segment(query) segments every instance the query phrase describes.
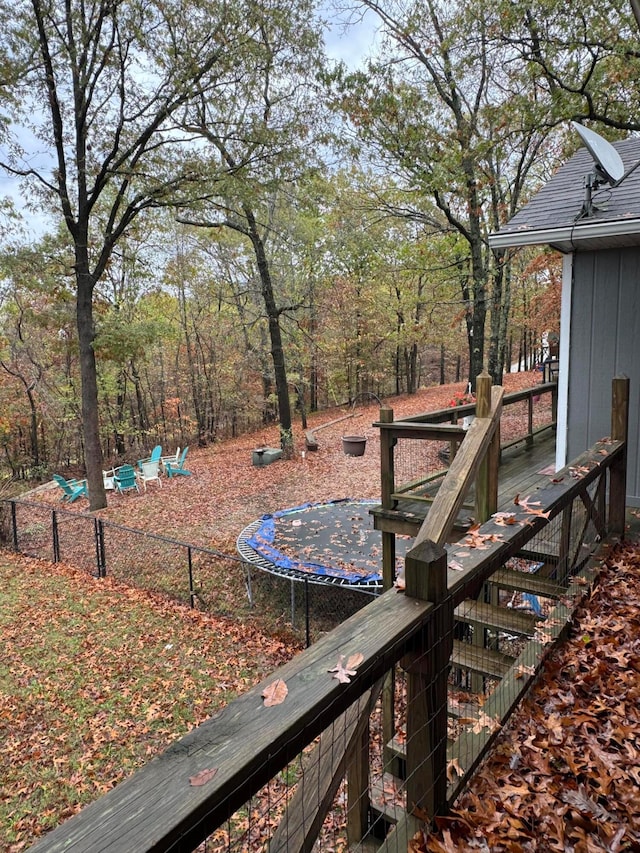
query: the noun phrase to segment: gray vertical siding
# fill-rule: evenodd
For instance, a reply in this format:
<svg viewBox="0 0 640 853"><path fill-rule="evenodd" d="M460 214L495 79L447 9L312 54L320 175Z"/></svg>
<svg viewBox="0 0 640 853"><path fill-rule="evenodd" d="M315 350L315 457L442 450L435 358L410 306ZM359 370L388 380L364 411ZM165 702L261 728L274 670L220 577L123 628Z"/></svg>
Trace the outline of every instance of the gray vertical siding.
<svg viewBox="0 0 640 853"><path fill-rule="evenodd" d="M640 463L638 451L640 430L640 248L600 250L596 252L576 252L574 259L574 278L572 290L569 371L568 434L567 440L568 460L572 459L598 439L610 435L611 378L623 374L630 377L630 431L627 493L629 504L640 506Z"/></svg>

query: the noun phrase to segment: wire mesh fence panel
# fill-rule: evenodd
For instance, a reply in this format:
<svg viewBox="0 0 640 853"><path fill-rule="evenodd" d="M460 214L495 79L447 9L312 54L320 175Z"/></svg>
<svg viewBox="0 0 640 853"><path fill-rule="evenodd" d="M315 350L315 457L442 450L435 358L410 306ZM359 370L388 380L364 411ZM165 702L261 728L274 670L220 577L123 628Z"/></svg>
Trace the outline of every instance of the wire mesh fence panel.
<svg viewBox="0 0 640 853"><path fill-rule="evenodd" d="M105 565L107 574L134 586L157 593L162 593L184 604L191 604L188 559L188 548L182 544L110 523L104 523L104 541Z"/></svg>
<svg viewBox="0 0 640 853"><path fill-rule="evenodd" d="M371 850L363 838L368 833L383 839L391 822L400 820L406 803L403 782L385 769L382 730L382 703L376 699L377 690L364 695L333 722L299 754L282 769L276 772L268 783L241 808L228 818L222 826L197 848L198 853L282 853L288 850L309 850L314 852Z"/></svg>
<svg viewBox="0 0 640 853"><path fill-rule="evenodd" d="M440 471L444 471L445 465L449 462L450 446L449 442L399 438L394 450L394 473L396 487L402 487L407 488L409 484L416 483L416 489L419 482L426 480Z"/></svg>
<svg viewBox="0 0 640 853"><path fill-rule="evenodd" d="M21 553L32 557L51 560L55 559L53 544L53 518L51 508L37 503L22 504L15 502L14 507L15 517L15 541L16 547Z"/></svg>
<svg viewBox="0 0 640 853"><path fill-rule="evenodd" d="M99 556L97 550L96 529L95 518L73 512L66 512L56 511L56 525L58 545L59 560L65 562L94 576L99 575Z"/></svg>
<svg viewBox="0 0 640 853"><path fill-rule="evenodd" d="M247 586L247 577L244 565L240 559L227 555L211 552L194 547L190 549L192 592L194 605L211 613L232 618L245 617L251 610Z"/></svg>

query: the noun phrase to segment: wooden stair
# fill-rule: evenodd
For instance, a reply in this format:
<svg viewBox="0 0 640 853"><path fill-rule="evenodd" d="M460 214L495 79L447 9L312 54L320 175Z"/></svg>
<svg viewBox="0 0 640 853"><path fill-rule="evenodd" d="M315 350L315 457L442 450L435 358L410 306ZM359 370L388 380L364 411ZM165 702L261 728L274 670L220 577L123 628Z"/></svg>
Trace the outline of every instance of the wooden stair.
<svg viewBox="0 0 640 853"><path fill-rule="evenodd" d="M451 661L454 668L462 669L485 676L498 679L503 678L514 663L514 658L507 654L457 640L454 640Z"/></svg>
<svg viewBox="0 0 640 853"><path fill-rule="evenodd" d="M502 568L493 573L489 579L489 583L503 589L528 593L539 596L555 599L561 599L566 593L566 587L554 581L540 577L535 574L523 572L511 569Z"/></svg>
<svg viewBox="0 0 640 853"><path fill-rule="evenodd" d="M466 600L455 608L454 616L457 621L472 624L478 624L483 627L512 634L524 636L533 636L538 619L532 614L522 611L472 600Z"/></svg>

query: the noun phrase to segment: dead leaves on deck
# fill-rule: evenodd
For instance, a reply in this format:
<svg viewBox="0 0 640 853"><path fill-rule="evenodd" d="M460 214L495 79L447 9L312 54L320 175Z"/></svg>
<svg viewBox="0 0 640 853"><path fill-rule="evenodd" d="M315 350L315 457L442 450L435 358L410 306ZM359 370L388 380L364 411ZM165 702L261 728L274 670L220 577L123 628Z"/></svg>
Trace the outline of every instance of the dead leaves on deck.
<svg viewBox="0 0 640 853"><path fill-rule="evenodd" d="M436 818L437 831L421 830L412 840L409 849L415 853L453 853L478 849L501 853L532 851L589 853L640 850L640 704L639 700L640 656L640 555L637 545L624 545L612 552L595 590L577 613L572 638L549 657L531 694L500 734L490 755L449 817ZM452 783L460 771L450 762L446 770ZM533 668L523 667L519 677L533 676Z"/></svg>

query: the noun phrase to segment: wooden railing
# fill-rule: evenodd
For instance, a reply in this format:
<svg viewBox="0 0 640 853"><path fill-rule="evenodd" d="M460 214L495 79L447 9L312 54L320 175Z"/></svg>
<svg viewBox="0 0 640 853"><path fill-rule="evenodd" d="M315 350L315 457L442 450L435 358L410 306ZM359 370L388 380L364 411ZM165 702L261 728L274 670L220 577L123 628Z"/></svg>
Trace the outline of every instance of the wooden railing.
<svg viewBox="0 0 640 853"><path fill-rule="evenodd" d="M404 816L389 833L379 849L404 850L418 820L443 810L478 764L496 733L492 726L464 730L459 739L467 750L457 761L455 782L448 781L447 768L453 754L447 744L447 684L455 642L456 611L469 599L476 599L489 581L504 588L516 582L503 566L534 539L540 552L543 532L551 527L561 535L548 554L549 573L537 580L538 590L552 595L551 586L572 592L571 579L578 570L584 578L597 542L610 533L622 535L624 524L628 380L614 380L612 437L597 443L554 477L554 481L537 493L535 505L516 505L508 526L493 518L480 528L483 548L466 547L459 555L429 538L442 539L454 509L455 497L429 521L406 558L404 595L391 589L229 705L118 786L42 839L33 849L40 851L190 851L222 826L228 825L251 798L289 763L296 760L301 776L287 803L273 804L273 812L264 819L263 849L294 851L310 850L344 774L348 776L347 831L353 844L371 830L369 716L385 678L399 663L406 673L406 779L403 790ZM557 605L547 621L544 637L531 639L510 670L524 664L521 678L505 676L484 706L483 714L500 726L531 681L552 643L567 628L567 602ZM470 467L478 467L496 429L500 392L493 389L493 409L483 417L481 412L464 443L478 450ZM263 696L277 679L283 683L280 703L267 708ZM351 675L341 682L333 671L340 661L348 667L351 658ZM250 849L246 841L234 848L230 843L224 849Z"/></svg>
<svg viewBox="0 0 640 853"><path fill-rule="evenodd" d="M448 442L448 461L452 462L466 434L459 422L470 416L475 416L483 392L481 383L477 388L478 402L448 408L406 418L394 420L392 409L382 409L380 419L375 425L380 428L381 444L381 480L382 484L381 505L384 510L394 509L403 498L432 504L433 499L426 489L437 485L448 474L448 468L441 466L429 471L416 470L410 478L399 480L396 474L396 456L400 442L407 439L428 442ZM526 403L526 415L519 417L522 427L518 434L499 444L499 454L518 444L532 445L536 437L556 428L557 412L557 383L551 382L502 396L502 406L505 411L519 404ZM550 415L542 423L536 423L535 415L536 407ZM487 509L480 505L480 518L488 518ZM549 397L549 404L545 407L540 402L545 397ZM482 380L485 384L490 378L485 375Z"/></svg>

